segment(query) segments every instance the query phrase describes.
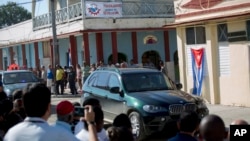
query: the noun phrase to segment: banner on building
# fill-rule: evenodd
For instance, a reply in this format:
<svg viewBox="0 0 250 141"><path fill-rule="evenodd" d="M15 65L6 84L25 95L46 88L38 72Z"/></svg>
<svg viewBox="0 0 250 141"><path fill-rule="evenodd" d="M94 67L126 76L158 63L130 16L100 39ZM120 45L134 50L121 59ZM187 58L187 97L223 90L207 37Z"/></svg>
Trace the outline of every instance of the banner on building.
<svg viewBox="0 0 250 141"><path fill-rule="evenodd" d="M204 71L204 48L196 49L192 49L191 47L192 62L193 78L193 82L194 88L193 86L193 91L192 93L198 96L201 96L202 85L204 74L203 75Z"/></svg>
<svg viewBox="0 0 250 141"><path fill-rule="evenodd" d="M118 17L122 17L122 3L120 2L99 2L85 1L85 9L86 17L97 17L108 18L112 17L114 18Z"/></svg>

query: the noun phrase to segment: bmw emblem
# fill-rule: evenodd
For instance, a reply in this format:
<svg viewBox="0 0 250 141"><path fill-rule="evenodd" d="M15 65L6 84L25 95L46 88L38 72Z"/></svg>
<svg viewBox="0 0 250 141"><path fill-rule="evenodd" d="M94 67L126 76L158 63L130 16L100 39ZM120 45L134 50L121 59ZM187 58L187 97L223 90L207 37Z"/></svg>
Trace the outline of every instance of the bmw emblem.
<svg viewBox="0 0 250 141"><path fill-rule="evenodd" d="M179 101L179 103L183 103L183 101Z"/></svg>

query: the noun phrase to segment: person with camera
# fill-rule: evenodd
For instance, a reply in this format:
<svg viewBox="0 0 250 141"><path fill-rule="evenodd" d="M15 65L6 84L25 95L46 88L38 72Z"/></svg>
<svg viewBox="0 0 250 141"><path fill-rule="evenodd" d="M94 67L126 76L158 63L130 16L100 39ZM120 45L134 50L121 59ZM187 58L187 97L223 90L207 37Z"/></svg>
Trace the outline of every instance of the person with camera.
<svg viewBox="0 0 250 141"><path fill-rule="evenodd" d="M73 121L75 108L73 104L70 102L66 100L65 101L61 101L57 106L56 108L57 116L57 122L52 126L62 134L61 139L63 141L78 141L83 139L81 138L77 139L73 134L71 130L71 124ZM90 123L94 121L95 114L96 113L92 112L92 107L88 105L87 104L84 108L84 115L87 115L83 117L86 119L86 122ZM92 132L89 132L89 137L92 137L88 140L93 141L97 140L95 127L91 125L90 124L87 128Z"/></svg>

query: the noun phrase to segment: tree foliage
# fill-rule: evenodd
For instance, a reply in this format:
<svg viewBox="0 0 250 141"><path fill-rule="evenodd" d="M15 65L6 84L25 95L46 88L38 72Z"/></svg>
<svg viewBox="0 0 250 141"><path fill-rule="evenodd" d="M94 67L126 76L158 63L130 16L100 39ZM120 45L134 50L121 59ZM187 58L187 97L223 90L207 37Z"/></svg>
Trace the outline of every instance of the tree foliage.
<svg viewBox="0 0 250 141"><path fill-rule="evenodd" d="M31 14L28 10L23 7L18 5L14 2L9 2L5 5L1 5L0 8L0 28L1 28L12 25L19 23L26 20L31 19Z"/></svg>

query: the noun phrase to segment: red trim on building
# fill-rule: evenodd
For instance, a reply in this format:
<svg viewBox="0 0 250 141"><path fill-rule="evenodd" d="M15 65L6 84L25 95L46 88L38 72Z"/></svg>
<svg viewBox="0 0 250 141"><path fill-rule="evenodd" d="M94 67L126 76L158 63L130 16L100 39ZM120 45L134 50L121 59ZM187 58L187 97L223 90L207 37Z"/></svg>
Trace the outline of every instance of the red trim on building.
<svg viewBox="0 0 250 141"><path fill-rule="evenodd" d="M72 65L75 67L76 67L77 63L78 65L77 54L77 50L76 37L72 35L70 36L69 37L70 43L69 47L70 46L71 60Z"/></svg>
<svg viewBox="0 0 250 141"><path fill-rule="evenodd" d="M207 10L200 11L194 12L192 12L185 14L176 15L175 18L178 19L182 18L191 17L202 15L207 14L219 12L230 11L228 10L239 9L249 7L250 7L250 3L244 3L242 4L236 5L224 7L211 9Z"/></svg>
<svg viewBox="0 0 250 141"><path fill-rule="evenodd" d="M137 65L138 61L138 57L137 42L137 32L131 32L132 47L132 52L134 63L136 63Z"/></svg>
<svg viewBox="0 0 250 141"><path fill-rule="evenodd" d="M115 32L111 32L111 37L112 45L112 49L113 61L114 65L116 63L118 63L118 56L117 41L117 33Z"/></svg>
<svg viewBox="0 0 250 141"><path fill-rule="evenodd" d="M210 8L222 2L224 0L191 0L191 1L181 6L181 7L189 9L199 9L206 8Z"/></svg>
<svg viewBox="0 0 250 141"><path fill-rule="evenodd" d="M10 59L10 64L16 63L14 61L14 54L13 47L9 47L9 51Z"/></svg>
<svg viewBox="0 0 250 141"><path fill-rule="evenodd" d="M38 49L38 42L34 42L34 47L35 61L35 66L38 67L40 66L40 63Z"/></svg>
<svg viewBox="0 0 250 141"><path fill-rule="evenodd" d="M2 62L3 56L2 49L0 49L0 59L1 57L0 66L0 70L3 70L3 60Z"/></svg>
<svg viewBox="0 0 250 141"><path fill-rule="evenodd" d="M215 17L207 18L200 19L189 21L184 22L180 22L168 25L163 26L166 27L168 29L169 27L174 28L178 27L177 26L186 24L187 25L193 25L198 24L202 22L205 22L215 20L223 20L231 18L248 16L250 14L250 10L249 12L242 13L228 16L223 16L225 15Z"/></svg>
<svg viewBox="0 0 250 141"><path fill-rule="evenodd" d="M90 57L89 42L89 38L88 33L83 33L83 42L82 46L83 44L84 56L84 60L89 66L90 64Z"/></svg>
<svg viewBox="0 0 250 141"><path fill-rule="evenodd" d="M164 45L165 59L166 62L170 61L170 53L169 40L169 35L168 31L164 31Z"/></svg>
<svg viewBox="0 0 250 141"><path fill-rule="evenodd" d="M26 66L27 67L26 54L25 44L23 44L21 45L22 49L22 61L23 67Z"/></svg>
<svg viewBox="0 0 250 141"><path fill-rule="evenodd" d="M96 33L96 47L97 61L99 62L100 61L104 61L103 58L104 60L103 55L103 46L102 33Z"/></svg>
<svg viewBox="0 0 250 141"><path fill-rule="evenodd" d="M54 40L50 39L50 54L51 58L50 63L51 61L50 65L51 64L53 68L54 66L54 61L53 48L53 41Z"/></svg>

